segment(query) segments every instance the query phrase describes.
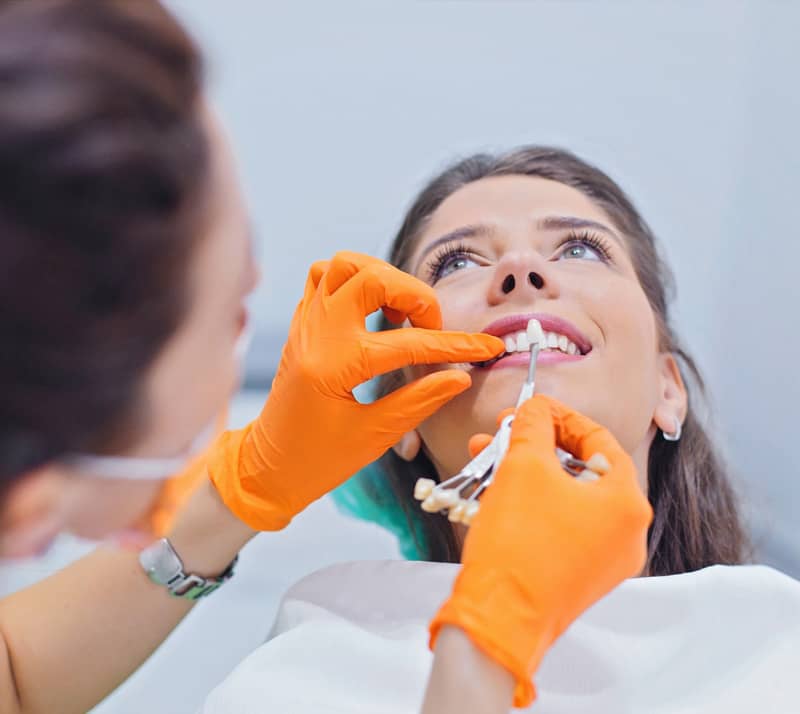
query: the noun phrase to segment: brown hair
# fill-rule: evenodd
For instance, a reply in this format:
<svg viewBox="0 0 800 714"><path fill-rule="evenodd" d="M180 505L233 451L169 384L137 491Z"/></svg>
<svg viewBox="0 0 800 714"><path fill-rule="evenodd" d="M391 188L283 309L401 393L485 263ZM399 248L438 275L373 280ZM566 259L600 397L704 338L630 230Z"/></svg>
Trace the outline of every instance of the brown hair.
<svg viewBox="0 0 800 714"><path fill-rule="evenodd" d="M187 304L187 265L196 241L208 162L207 142L198 108L203 66L192 41L157 1L142 0L39 0L3 4L0 14L0 378L0 487L69 451L114 448L133 436L142 414L141 383L148 368L183 319Z"/></svg>
<svg viewBox="0 0 800 714"><path fill-rule="evenodd" d="M658 253L655 237L624 192L606 174L567 151L546 147L530 146L497 156L481 154L462 160L440 174L424 188L407 213L390 251L390 263L404 269L427 222L442 202L462 186L489 176L522 175L545 178L570 186L593 200L625 235L637 275L657 319L661 349L676 354L690 394L689 408L680 441L671 443L657 436L650 447L648 463L649 495L655 514L649 534L648 575L665 575L695 570L713 564L731 564L743 562L748 546L731 483L719 457L695 410L695 399L706 396L703 379L694 361L679 343L669 321L668 304L675 288L670 270ZM416 477L437 473L423 451L409 464L389 450L380 463L409 522L409 529L426 559L457 562L461 554L450 523L439 515L422 513L412 495ZM378 389L380 397L398 385L403 376L396 373L381 378Z"/></svg>

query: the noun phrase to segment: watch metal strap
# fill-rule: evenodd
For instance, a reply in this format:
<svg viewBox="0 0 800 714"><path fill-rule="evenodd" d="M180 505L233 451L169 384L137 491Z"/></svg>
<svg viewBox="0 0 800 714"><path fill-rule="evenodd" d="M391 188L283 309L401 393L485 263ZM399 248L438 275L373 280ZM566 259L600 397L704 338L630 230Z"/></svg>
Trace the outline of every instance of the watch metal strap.
<svg viewBox="0 0 800 714"><path fill-rule="evenodd" d="M196 600L211 594L232 577L234 567L238 560L238 554L225 571L219 576L215 578L204 578L195 574L184 574L183 569L165 584L171 596L192 600Z"/></svg>
<svg viewBox="0 0 800 714"><path fill-rule="evenodd" d="M186 574L182 561L168 539L161 538L140 552L139 559L140 563L151 581L159 585L164 585L172 596L192 600L196 600L212 593L233 576L234 568L238 560L238 554L222 574L216 577L204 577L194 574Z"/></svg>

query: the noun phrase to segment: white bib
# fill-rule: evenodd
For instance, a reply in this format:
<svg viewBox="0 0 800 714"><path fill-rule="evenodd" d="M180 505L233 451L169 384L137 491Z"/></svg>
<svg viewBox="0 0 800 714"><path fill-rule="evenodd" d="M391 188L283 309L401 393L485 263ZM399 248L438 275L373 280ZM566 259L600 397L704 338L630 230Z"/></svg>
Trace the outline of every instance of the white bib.
<svg viewBox="0 0 800 714"><path fill-rule="evenodd" d="M800 583L764 566L715 567L689 574L628 580L582 615L552 647L535 676L538 699L528 711L538 714L627 714L656 713L685 714L796 714L800 713ZM342 564L321 570L300 581L284 596L270 640L243 661L207 698L202 714L302 714L410 714L419 711L432 658L427 648L427 623L448 594L459 565L390 561Z"/></svg>

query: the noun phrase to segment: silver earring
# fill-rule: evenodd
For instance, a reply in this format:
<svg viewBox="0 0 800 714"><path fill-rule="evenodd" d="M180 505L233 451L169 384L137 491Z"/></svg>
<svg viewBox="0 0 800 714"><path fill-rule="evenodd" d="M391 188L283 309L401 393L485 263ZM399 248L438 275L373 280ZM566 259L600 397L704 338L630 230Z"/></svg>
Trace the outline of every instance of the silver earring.
<svg viewBox="0 0 800 714"><path fill-rule="evenodd" d="M670 433L662 430L663 438L667 441L672 442L676 442L680 440L682 433L682 424L676 415L674 418L675 426L674 432Z"/></svg>

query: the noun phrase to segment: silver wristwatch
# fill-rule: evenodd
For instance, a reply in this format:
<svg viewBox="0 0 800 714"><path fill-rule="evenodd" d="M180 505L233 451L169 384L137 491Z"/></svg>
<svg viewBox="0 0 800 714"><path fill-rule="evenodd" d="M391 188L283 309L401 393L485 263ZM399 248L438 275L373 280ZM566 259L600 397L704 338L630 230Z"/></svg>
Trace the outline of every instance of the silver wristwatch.
<svg viewBox="0 0 800 714"><path fill-rule="evenodd" d="M214 578L206 578L193 574L185 574L183 563L168 539L162 538L141 551L139 557L140 563L151 581L157 584L166 586L169 592L173 596L192 600L196 600L212 593L233 576L234 567L238 560L238 554L222 574Z"/></svg>

